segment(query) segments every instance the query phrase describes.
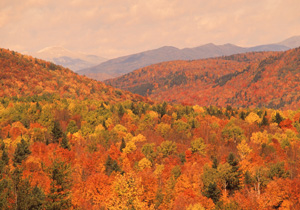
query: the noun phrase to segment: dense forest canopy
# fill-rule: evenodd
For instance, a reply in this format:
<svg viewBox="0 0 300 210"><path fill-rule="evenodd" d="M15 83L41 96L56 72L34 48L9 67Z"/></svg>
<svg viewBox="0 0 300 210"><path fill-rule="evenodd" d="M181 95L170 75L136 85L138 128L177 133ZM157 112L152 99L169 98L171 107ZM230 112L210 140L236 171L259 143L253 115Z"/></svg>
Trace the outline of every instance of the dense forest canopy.
<svg viewBox="0 0 300 210"><path fill-rule="evenodd" d="M299 175L300 153L300 110L277 110L269 108L243 108L194 105L190 106L153 102L142 97L122 91L71 73L66 69L38 60L38 64L34 59L2 49L1 54L0 143L0 209L191 209L299 209L300 179ZM38 77L37 69L49 78ZM96 91L89 91L92 84ZM61 88L68 84L70 88ZM35 92L40 85L40 92ZM28 74L17 74L24 71Z"/></svg>

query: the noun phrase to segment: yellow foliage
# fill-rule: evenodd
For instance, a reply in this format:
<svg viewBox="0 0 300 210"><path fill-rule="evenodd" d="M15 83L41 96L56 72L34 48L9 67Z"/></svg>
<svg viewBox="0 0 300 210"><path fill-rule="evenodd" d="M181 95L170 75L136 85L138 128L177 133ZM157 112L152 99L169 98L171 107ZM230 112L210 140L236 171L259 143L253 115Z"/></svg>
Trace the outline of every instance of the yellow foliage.
<svg viewBox="0 0 300 210"><path fill-rule="evenodd" d="M252 150L247 143L245 139L243 139L237 146L238 152L242 159L244 159Z"/></svg>
<svg viewBox="0 0 300 210"><path fill-rule="evenodd" d="M138 164L139 168L142 170L146 168L151 168L152 166L152 165L151 161L146 158L144 158L140 160Z"/></svg>
<svg viewBox="0 0 300 210"><path fill-rule="evenodd" d="M252 135L250 139L253 143L259 144L268 143L269 137L268 139L268 134L266 130L264 130L263 134L262 132L258 132L252 133Z"/></svg>
<svg viewBox="0 0 300 210"><path fill-rule="evenodd" d="M205 208L199 203L195 203L197 204L192 204L188 206L186 210L205 210Z"/></svg>
<svg viewBox="0 0 300 210"><path fill-rule="evenodd" d="M161 175L164 169L164 165L162 164L156 164L156 168L154 172L154 174L158 177Z"/></svg>
<svg viewBox="0 0 300 210"><path fill-rule="evenodd" d="M138 134L138 135L132 138L131 141L136 142L145 142L146 141L146 137L141 134Z"/></svg>
<svg viewBox="0 0 300 210"><path fill-rule="evenodd" d="M261 121L260 117L256 114L256 113L252 112L246 117L245 121L249 123L250 124L256 123L260 123Z"/></svg>
<svg viewBox="0 0 300 210"><path fill-rule="evenodd" d="M130 141L126 143L126 147L124 149L123 147L123 152L127 154L128 154L136 150L137 148L134 141Z"/></svg>

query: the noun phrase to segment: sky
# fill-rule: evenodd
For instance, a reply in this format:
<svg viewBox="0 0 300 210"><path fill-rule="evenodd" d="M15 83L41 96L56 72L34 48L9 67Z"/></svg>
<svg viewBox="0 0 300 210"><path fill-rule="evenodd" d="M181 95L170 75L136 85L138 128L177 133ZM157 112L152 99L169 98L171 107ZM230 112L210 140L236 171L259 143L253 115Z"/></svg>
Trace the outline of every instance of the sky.
<svg viewBox="0 0 300 210"><path fill-rule="evenodd" d="M112 58L166 46L172 46L180 48L191 47L196 47L207 43L222 44L230 43L245 47L279 42L292 36L300 35L300 0L0 0L0 48L6 48L20 52L35 52L50 46L61 46L73 51L97 55L107 58Z"/></svg>

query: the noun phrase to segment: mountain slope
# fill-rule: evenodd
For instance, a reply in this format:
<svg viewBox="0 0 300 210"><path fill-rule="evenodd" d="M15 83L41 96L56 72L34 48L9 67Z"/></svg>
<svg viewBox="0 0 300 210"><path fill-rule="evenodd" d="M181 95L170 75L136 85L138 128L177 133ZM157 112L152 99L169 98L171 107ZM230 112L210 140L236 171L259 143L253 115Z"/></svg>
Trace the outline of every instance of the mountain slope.
<svg viewBox="0 0 300 210"><path fill-rule="evenodd" d="M216 57L229 55L248 52L267 51L284 51L296 47L300 46L300 36L291 38L279 43L263 45L256 46L247 48L238 46L231 44L220 45L208 44L193 48L188 48L180 49L173 47L164 47L152 50L112 59L95 66L78 71L78 73L100 81L112 78L117 77L143 67L153 64L166 61L179 60L194 60L199 59Z"/></svg>
<svg viewBox="0 0 300 210"><path fill-rule="evenodd" d="M41 50L36 53L32 53L31 55L38 58L45 60L50 61L58 65L61 65L65 67L69 68L74 71L78 71L78 70L94 66L98 64L107 60L107 59L94 55L88 55L81 53L74 52L59 46L55 46L53 47L48 47Z"/></svg>
<svg viewBox="0 0 300 210"><path fill-rule="evenodd" d="M210 59L191 61L180 61L166 62L146 67L133 72L118 78L106 81L107 84L139 94L146 95L155 100L164 101L164 100L178 103L222 106L231 105L241 107L250 107L263 106L275 108L289 108L296 109L300 102L300 88L299 84L300 72L300 47L286 52L263 52L249 53Z"/></svg>
<svg viewBox="0 0 300 210"><path fill-rule="evenodd" d="M20 97L24 96L43 95L55 94L61 97L68 97L82 99L87 98L113 102L114 101L120 101L128 99L133 100L145 100L141 97L130 93L117 90L100 82L78 75L70 70L54 64L50 62L45 61L0 48L0 96L16 96Z"/></svg>

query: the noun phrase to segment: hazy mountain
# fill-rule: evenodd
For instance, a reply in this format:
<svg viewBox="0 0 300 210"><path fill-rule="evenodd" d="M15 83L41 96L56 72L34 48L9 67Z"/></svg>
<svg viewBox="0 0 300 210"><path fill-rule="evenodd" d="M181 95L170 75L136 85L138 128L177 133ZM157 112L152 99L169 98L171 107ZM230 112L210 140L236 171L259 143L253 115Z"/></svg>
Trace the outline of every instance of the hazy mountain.
<svg viewBox="0 0 300 210"><path fill-rule="evenodd" d="M278 44L286 46L290 48L295 48L300 46L300 36L294 36L292 37L287 39L279 43Z"/></svg>
<svg viewBox="0 0 300 210"><path fill-rule="evenodd" d="M282 42L274 44L261 45L247 48L234 45L233 44L217 45L211 43L197 47L193 48L188 48L180 49L171 46L167 46L156 49L134 54L121 57L113 59L103 62L98 65L80 70L78 73L82 75L85 75L91 78L102 81L108 79L117 77L135 70L149 65L166 61L179 60L192 60L222 56L248 52L267 51L284 51L294 47L300 44L300 36L296 36L298 37L293 37Z"/></svg>
<svg viewBox="0 0 300 210"><path fill-rule="evenodd" d="M81 53L71 51L62 47L55 46L53 47L48 47L41 50L35 53L31 53L32 56L45 60L50 61L58 65L61 65L65 67L69 68L74 71L77 71L81 69L91 67L96 65L102 62L107 60L107 59L94 55L88 55Z"/></svg>

